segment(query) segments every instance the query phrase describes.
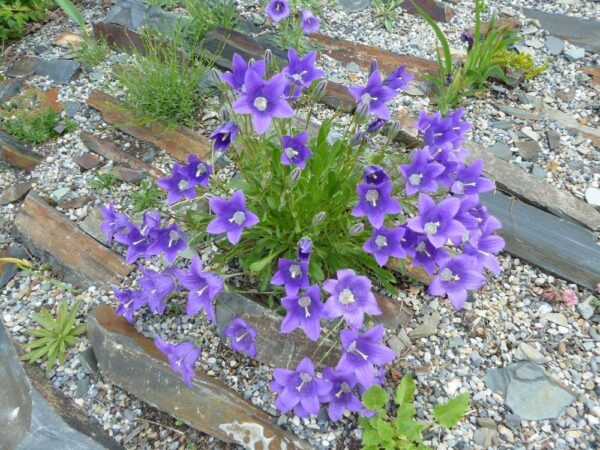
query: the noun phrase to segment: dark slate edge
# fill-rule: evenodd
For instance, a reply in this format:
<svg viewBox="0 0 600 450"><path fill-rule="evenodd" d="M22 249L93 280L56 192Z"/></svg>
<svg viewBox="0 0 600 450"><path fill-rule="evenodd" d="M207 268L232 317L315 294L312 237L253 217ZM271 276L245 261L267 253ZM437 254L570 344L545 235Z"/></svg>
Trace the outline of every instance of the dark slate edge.
<svg viewBox="0 0 600 450"><path fill-rule="evenodd" d="M30 171L42 160L41 156L31 150L31 148L26 144L17 140L13 137L0 129L0 159L6 161L7 163L19 168Z"/></svg>
<svg viewBox="0 0 600 450"><path fill-rule="evenodd" d="M582 227L569 221L554 216L506 195L500 192L481 194L481 200L491 214L500 220L502 227L498 232L506 241L505 251L543 269L552 274L593 290L600 279L600 249L593 234Z"/></svg>

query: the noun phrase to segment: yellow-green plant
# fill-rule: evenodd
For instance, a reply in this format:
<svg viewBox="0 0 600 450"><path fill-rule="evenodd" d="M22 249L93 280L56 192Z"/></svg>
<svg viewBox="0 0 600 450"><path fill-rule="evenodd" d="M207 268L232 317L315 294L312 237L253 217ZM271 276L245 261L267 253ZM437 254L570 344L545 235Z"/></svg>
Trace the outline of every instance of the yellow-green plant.
<svg viewBox="0 0 600 450"><path fill-rule="evenodd" d="M520 53L505 49L496 53L494 57L494 61L503 67L509 67L515 69L522 70L526 80L530 80L536 77L545 71L549 66L552 58L549 58L542 64L538 66L531 55L527 53Z"/></svg>
<svg viewBox="0 0 600 450"><path fill-rule="evenodd" d="M40 311L32 315L34 320L41 327L26 330L28 334L36 338L34 341L27 343L24 347L28 352L20 358L30 362L35 362L41 359L47 359L47 363L46 370L49 372L54 366L57 361L60 366L64 363L68 351L68 347L77 344L79 335L83 334L86 330L86 326L83 324L76 325L76 320L81 301L76 302L70 310L66 301L62 301L59 306L56 318L54 318L46 308L42 307Z"/></svg>

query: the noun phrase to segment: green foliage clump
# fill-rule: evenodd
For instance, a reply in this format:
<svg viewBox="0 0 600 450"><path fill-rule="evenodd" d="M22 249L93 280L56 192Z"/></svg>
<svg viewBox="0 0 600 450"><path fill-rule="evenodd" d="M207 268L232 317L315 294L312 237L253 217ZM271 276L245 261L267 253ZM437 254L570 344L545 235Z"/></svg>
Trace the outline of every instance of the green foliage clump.
<svg viewBox="0 0 600 450"><path fill-rule="evenodd" d="M388 396L382 387L375 385L363 394L362 401L365 407L376 414L371 417L360 417L359 423L363 430L362 439L362 450L429 450L429 447L422 443L422 433L433 424L426 423L415 420L416 408L413 403L416 386L411 374L407 374L402 379L397 388L394 401L397 408L395 417L390 415L386 410ZM448 429L454 427L466 414L469 404L469 394L462 394L450 400L446 403L435 406L433 410L433 417L436 423L443 428Z"/></svg>
<svg viewBox="0 0 600 450"><path fill-rule="evenodd" d="M164 191L159 188L153 181L143 180L138 188L131 193L131 197L133 201L134 213L157 208L163 203L165 198Z"/></svg>
<svg viewBox="0 0 600 450"><path fill-rule="evenodd" d="M107 190L111 190L119 181L117 177L110 173L97 173L95 178L90 182L90 187L95 190L100 191L107 189Z"/></svg>
<svg viewBox="0 0 600 450"><path fill-rule="evenodd" d="M497 55L519 40L515 31L507 27L498 26L494 16L490 21L488 30L482 41L481 36L481 15L485 8L484 0L475 0L475 13L476 17L472 48L468 51L466 60L461 64L457 64L453 61L448 42L443 32L436 22L421 8L417 4L415 7L419 13L433 29L442 48L442 52L437 51L437 57L439 69L438 75L427 77L434 85L436 92L436 103L443 115L450 109L460 105L465 98L483 90L488 79L492 77L506 81L506 77L500 63L496 59Z"/></svg>
<svg viewBox="0 0 600 450"><path fill-rule="evenodd" d="M39 21L44 18L48 4L47 0L0 0L0 46L2 46L10 39L20 38L24 34L26 23L34 21Z"/></svg>
<svg viewBox="0 0 600 450"><path fill-rule="evenodd" d="M39 312L33 314L33 319L41 328L30 329L26 332L37 339L24 345L27 352L21 359L31 362L35 362L41 359L47 359L47 363L46 370L49 372L54 366L57 361L60 366L64 363L69 346L77 345L79 335L83 334L87 330L84 324L77 325L75 324L81 301L76 302L74 306L69 310L67 301L60 302L57 315L55 319L44 306Z"/></svg>
<svg viewBox="0 0 600 450"><path fill-rule="evenodd" d="M393 24L399 14L397 10L403 2L405 0L390 0L386 1L382 0L373 0L372 5L375 18L381 21L388 32L393 32Z"/></svg>
<svg viewBox="0 0 600 450"><path fill-rule="evenodd" d="M110 49L105 39L100 37L95 38L85 34L82 44L72 49L76 59L82 63L85 67L89 69L94 67L105 61Z"/></svg>
<svg viewBox="0 0 600 450"><path fill-rule="evenodd" d="M179 125L194 126L208 91L200 83L207 73L207 62L187 54L183 51L185 34L181 28L173 28L167 36L156 30L145 30L142 35L145 51L143 55L138 52L131 57L128 63L116 69L117 80L126 90L127 103L138 116L141 124L148 125L160 121L169 128L174 128Z"/></svg>
<svg viewBox="0 0 600 450"><path fill-rule="evenodd" d="M531 55L527 53L519 53L505 49L504 49L494 54L494 61L502 67L509 67L515 69L522 70L526 80L530 80L536 77L545 71L549 67L551 60L549 57L542 65L538 66Z"/></svg>
<svg viewBox="0 0 600 450"><path fill-rule="evenodd" d="M236 13L235 2L232 0L216 0L212 1L184 0L184 6L190 18L186 25L187 42L198 43L202 41L208 33L218 27L233 29L237 27L238 21L238 17Z"/></svg>

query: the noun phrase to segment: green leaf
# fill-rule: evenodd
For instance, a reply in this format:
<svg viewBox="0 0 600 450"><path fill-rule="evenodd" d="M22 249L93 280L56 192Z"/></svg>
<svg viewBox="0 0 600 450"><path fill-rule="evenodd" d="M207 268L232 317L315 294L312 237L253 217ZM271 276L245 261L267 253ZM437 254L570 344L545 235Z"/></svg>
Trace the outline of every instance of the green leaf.
<svg viewBox="0 0 600 450"><path fill-rule="evenodd" d="M407 373L401 380L397 387L395 400L397 405L402 405L406 403L412 403L416 389L416 385L410 373Z"/></svg>
<svg viewBox="0 0 600 450"><path fill-rule="evenodd" d="M370 410L374 410L379 409L385 407L388 400L388 397L384 389L379 386L373 386L363 394L362 401L365 407Z"/></svg>
<svg viewBox="0 0 600 450"><path fill-rule="evenodd" d="M439 41L442 46L444 54L444 66L446 73L452 73L452 58L449 45L447 40L443 32L434 20L418 5L412 2L416 10L426 21L433 29Z"/></svg>
<svg viewBox="0 0 600 450"><path fill-rule="evenodd" d="M66 13L68 17L72 20L85 32L86 25L82 15L79 9L69 0L55 0L56 4Z"/></svg>
<svg viewBox="0 0 600 450"><path fill-rule="evenodd" d="M372 429L370 430L365 430L363 433L362 438L362 442L363 446L373 446L376 448L378 447L381 441L379 436L376 430Z"/></svg>
<svg viewBox="0 0 600 450"><path fill-rule="evenodd" d="M253 272L257 273L264 269L274 258L275 254L273 253L259 260L254 262L249 265L249 269L252 273Z"/></svg>
<svg viewBox="0 0 600 450"><path fill-rule="evenodd" d="M397 418L393 423L393 425L397 433L412 441L417 441L418 443L421 439L421 434L428 426L424 423L418 422L412 419L401 419Z"/></svg>
<svg viewBox="0 0 600 450"><path fill-rule="evenodd" d="M454 426L463 418L467 411L470 402L469 395L466 393L449 400L447 403L438 405L433 409L433 414L436 421L444 428L450 428Z"/></svg>
<svg viewBox="0 0 600 450"><path fill-rule="evenodd" d="M383 442L387 442L391 441L394 436L394 431L391 425L386 421L380 418L377 422L377 432L379 436Z"/></svg>
<svg viewBox="0 0 600 450"><path fill-rule="evenodd" d="M401 420L406 420L410 419L415 415L416 411L416 407L411 403L405 403L400 405L399 405L397 413L397 418Z"/></svg>

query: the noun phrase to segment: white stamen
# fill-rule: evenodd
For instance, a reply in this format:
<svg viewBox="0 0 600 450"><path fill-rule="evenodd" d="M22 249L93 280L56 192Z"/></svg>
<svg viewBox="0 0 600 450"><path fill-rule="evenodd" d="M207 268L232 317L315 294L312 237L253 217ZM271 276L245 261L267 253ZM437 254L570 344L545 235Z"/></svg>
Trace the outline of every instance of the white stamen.
<svg viewBox="0 0 600 450"><path fill-rule="evenodd" d="M181 179L178 184L178 188L180 191L187 190L189 186L188 181L184 179Z"/></svg>
<svg viewBox="0 0 600 450"><path fill-rule="evenodd" d="M369 359L368 358L368 355L367 355L359 350L358 350L357 346L356 341L353 341L348 347L348 352L353 353L357 353L365 360Z"/></svg>
<svg viewBox="0 0 600 450"><path fill-rule="evenodd" d="M199 164L195 175L197 178L206 173L207 171L207 169L205 165L203 164ZM224 138L223 140L225 140Z"/></svg>
<svg viewBox="0 0 600 450"><path fill-rule="evenodd" d="M347 382L343 382L340 386L340 390L334 395L338 398L343 394L346 394L350 392L351 390L351 389Z"/></svg>
<svg viewBox="0 0 600 450"><path fill-rule="evenodd" d="M351 290L347 288L344 288L338 297L339 302L345 305L350 305L348 304L353 303L356 301L354 296Z"/></svg>
<svg viewBox="0 0 600 450"><path fill-rule="evenodd" d="M371 203L373 207L375 207L378 199L379 197L379 192L374 189L370 189L372 190L368 190L365 196L366 200L370 203Z"/></svg>
<svg viewBox="0 0 600 450"><path fill-rule="evenodd" d="M310 317L310 313L308 307L310 306L312 299L308 296L303 296L298 299L298 303L305 311L305 316L306 318Z"/></svg>
<svg viewBox="0 0 600 450"><path fill-rule="evenodd" d="M386 236L380 235L376 237L375 244L376 245L378 249L380 249L387 246L388 244Z"/></svg>
<svg viewBox="0 0 600 450"><path fill-rule="evenodd" d="M302 275L302 271L299 265L295 264L293 265L291 265L288 270L289 270L290 276L294 279L299 276Z"/></svg>
<svg viewBox="0 0 600 450"><path fill-rule="evenodd" d="M365 104L371 104L369 103L373 100L372 99L371 95L367 92L365 92L361 97L361 102Z"/></svg>
<svg viewBox="0 0 600 450"><path fill-rule="evenodd" d="M265 97L260 96L255 99L253 105L254 103L254 106L257 110L262 112L266 110L268 105L267 100Z"/></svg>
<svg viewBox="0 0 600 450"><path fill-rule="evenodd" d="M429 222L425 224L424 229L425 233L429 235L433 235L436 234L440 225L440 222Z"/></svg>
<svg viewBox="0 0 600 450"><path fill-rule="evenodd" d="M298 155L298 151L290 147L286 147L284 150L285 155L289 158L288 159L292 160Z"/></svg>
<svg viewBox="0 0 600 450"><path fill-rule="evenodd" d="M175 230L171 230L169 234L169 238L168 247L170 248L174 243L178 241L180 237L179 233Z"/></svg>
<svg viewBox="0 0 600 450"><path fill-rule="evenodd" d="M313 377L307 373L303 372L301 372L299 376L302 381L297 387L296 389L299 391L301 390L304 385L304 384L308 383L312 381Z"/></svg>
<svg viewBox="0 0 600 450"><path fill-rule="evenodd" d="M420 185L423 175L424 174L419 173L415 173L409 176L409 183L414 186L416 186Z"/></svg>
<svg viewBox="0 0 600 450"><path fill-rule="evenodd" d="M208 285L205 286L201 288L202 289L196 291L196 292L198 296L202 296L202 295L204 292L208 287Z"/></svg>
<svg viewBox="0 0 600 450"><path fill-rule="evenodd" d="M229 220L229 222L234 223L239 226L240 226L245 222L246 218L246 214L242 211L236 211L233 215Z"/></svg>
<svg viewBox="0 0 600 450"><path fill-rule="evenodd" d="M245 332L234 340L236 340L236 342L240 342L246 335L248 335L249 332L247 331Z"/></svg>

